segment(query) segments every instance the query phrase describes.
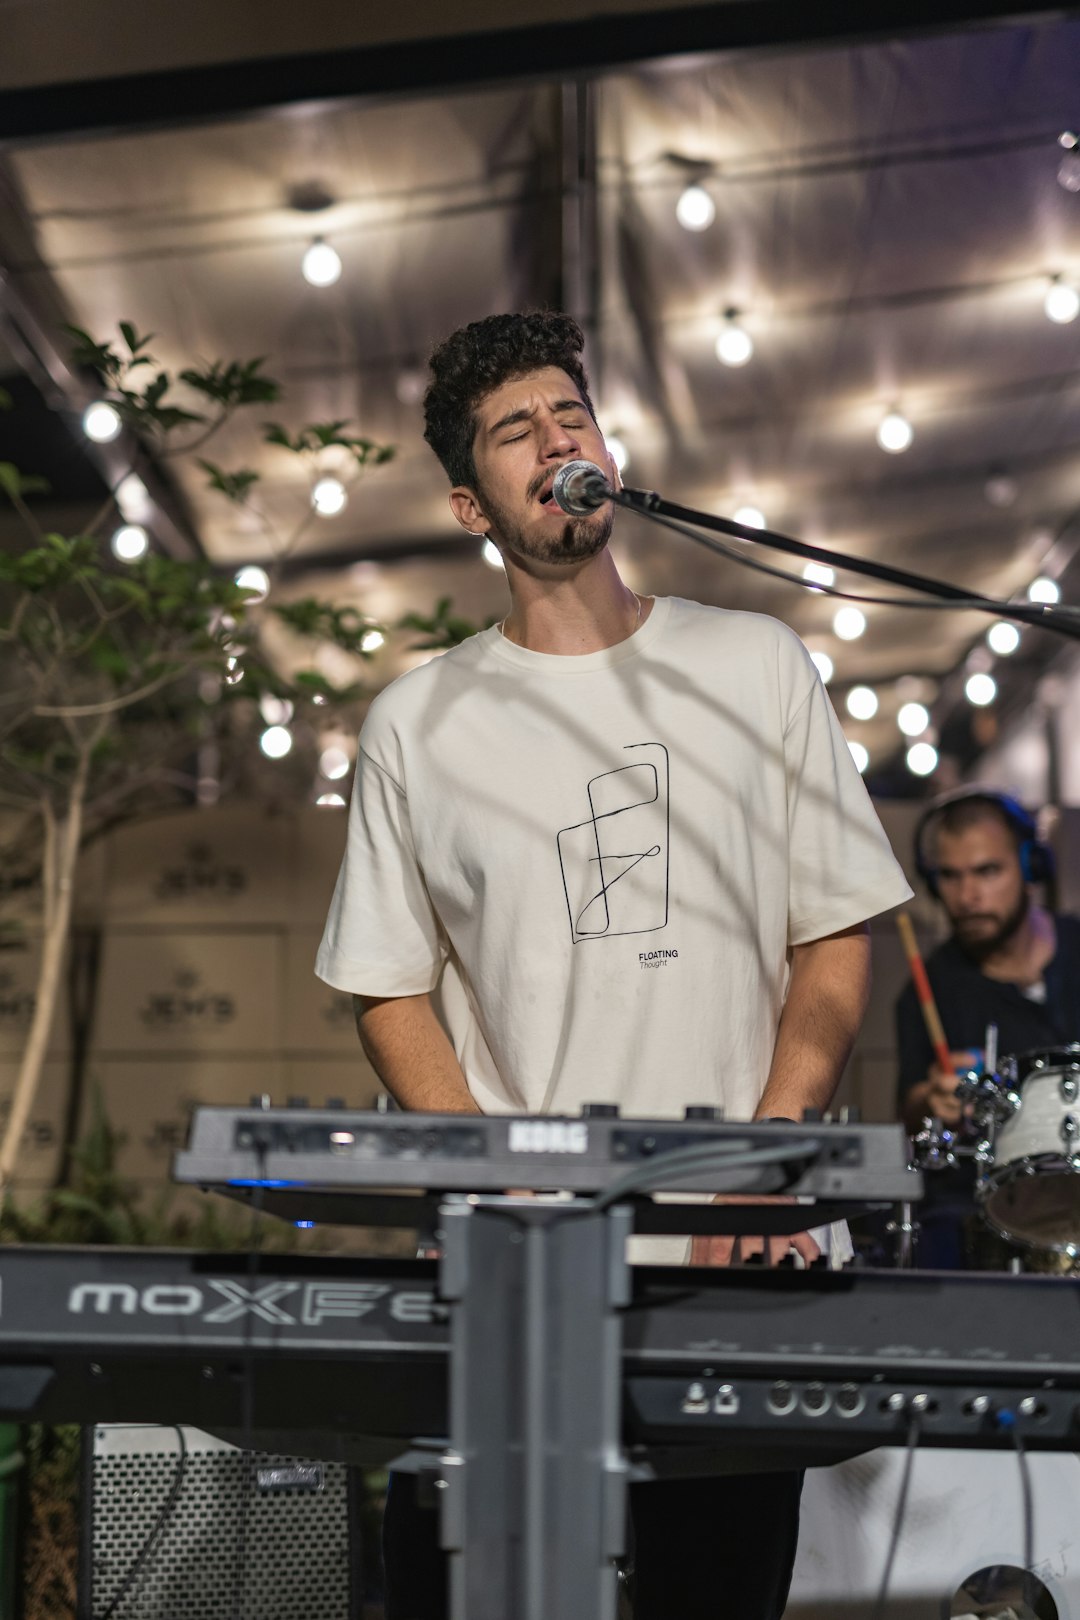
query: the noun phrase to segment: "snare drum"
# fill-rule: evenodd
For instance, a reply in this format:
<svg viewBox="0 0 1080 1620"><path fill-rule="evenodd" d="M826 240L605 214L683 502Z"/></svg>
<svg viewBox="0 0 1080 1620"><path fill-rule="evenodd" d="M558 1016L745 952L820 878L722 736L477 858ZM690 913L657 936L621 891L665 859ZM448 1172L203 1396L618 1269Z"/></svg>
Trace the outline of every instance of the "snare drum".
<svg viewBox="0 0 1080 1620"><path fill-rule="evenodd" d="M1075 1258L1080 1255L1080 1044L1037 1049L1002 1059L999 1070L1002 1098L1012 1097L1008 1107L991 1105L982 1121L988 1148L976 1190L983 1218L1009 1241Z"/></svg>

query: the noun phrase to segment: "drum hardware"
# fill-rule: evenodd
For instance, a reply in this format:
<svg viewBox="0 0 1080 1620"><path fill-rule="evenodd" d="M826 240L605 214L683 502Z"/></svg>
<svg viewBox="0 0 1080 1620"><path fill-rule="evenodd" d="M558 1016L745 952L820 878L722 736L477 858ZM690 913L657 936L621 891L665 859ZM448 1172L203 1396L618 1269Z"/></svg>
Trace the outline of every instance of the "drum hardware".
<svg viewBox="0 0 1080 1620"><path fill-rule="evenodd" d="M955 1167L963 1159L977 1166L976 1201L981 1220L1009 1242L1030 1252L1057 1255L1074 1264L1080 1253L1080 1113L1073 1110L1080 1099L1080 1044L1042 1048L997 1058L997 1030L991 1025L986 1032L986 1065L982 1072L972 1069L958 1081L957 1090L968 1118L956 1128L930 1118L915 1138L915 1164L930 1171Z"/></svg>

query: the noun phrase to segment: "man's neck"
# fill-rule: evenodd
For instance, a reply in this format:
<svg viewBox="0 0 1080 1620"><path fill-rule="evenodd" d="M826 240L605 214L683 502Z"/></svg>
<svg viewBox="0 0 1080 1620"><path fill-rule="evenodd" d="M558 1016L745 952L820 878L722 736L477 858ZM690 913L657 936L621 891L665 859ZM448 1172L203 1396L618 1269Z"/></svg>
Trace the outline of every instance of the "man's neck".
<svg viewBox="0 0 1080 1620"><path fill-rule="evenodd" d="M990 955L978 964L981 972L992 979L1013 983L1025 988L1038 983L1056 951L1056 929L1052 914L1032 904L1016 931Z"/></svg>
<svg viewBox="0 0 1080 1620"><path fill-rule="evenodd" d="M650 599L640 599L621 579L607 549L570 572L530 565L528 573L512 557L507 560L507 576L513 604L502 624L503 634L510 640L533 651L566 656L579 656L603 650L627 639L648 616L653 604Z"/></svg>

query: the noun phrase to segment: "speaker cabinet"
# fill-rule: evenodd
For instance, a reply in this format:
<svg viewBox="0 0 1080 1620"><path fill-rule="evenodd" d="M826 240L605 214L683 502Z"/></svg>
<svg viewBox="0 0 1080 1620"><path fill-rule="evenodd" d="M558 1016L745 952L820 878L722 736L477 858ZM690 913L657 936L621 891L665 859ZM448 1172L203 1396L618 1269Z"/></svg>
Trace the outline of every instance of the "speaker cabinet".
<svg viewBox="0 0 1080 1620"><path fill-rule="evenodd" d="M193 1620L359 1620L361 1609L359 1499L352 1470L344 1464L246 1451L194 1428L102 1424L86 1431L78 1620Z"/></svg>

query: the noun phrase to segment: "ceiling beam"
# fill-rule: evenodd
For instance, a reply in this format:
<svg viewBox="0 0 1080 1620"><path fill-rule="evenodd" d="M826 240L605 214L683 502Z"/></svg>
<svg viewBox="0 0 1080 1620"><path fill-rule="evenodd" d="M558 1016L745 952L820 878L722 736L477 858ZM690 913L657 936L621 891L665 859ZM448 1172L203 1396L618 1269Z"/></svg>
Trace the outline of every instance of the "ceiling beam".
<svg viewBox="0 0 1080 1620"><path fill-rule="evenodd" d="M259 59L255 45L231 59L82 80L7 86L0 98L0 142L31 142L91 131L103 133L205 121L298 102L401 92L426 92L520 79L563 78L670 55L808 43L869 40L919 32L941 33L969 25L1068 15L1067 9L1027 0L877 0L872 8L855 8L846 0L722 0L718 3L637 6L626 0L625 10L463 33L433 32L416 37L384 40Z"/></svg>

